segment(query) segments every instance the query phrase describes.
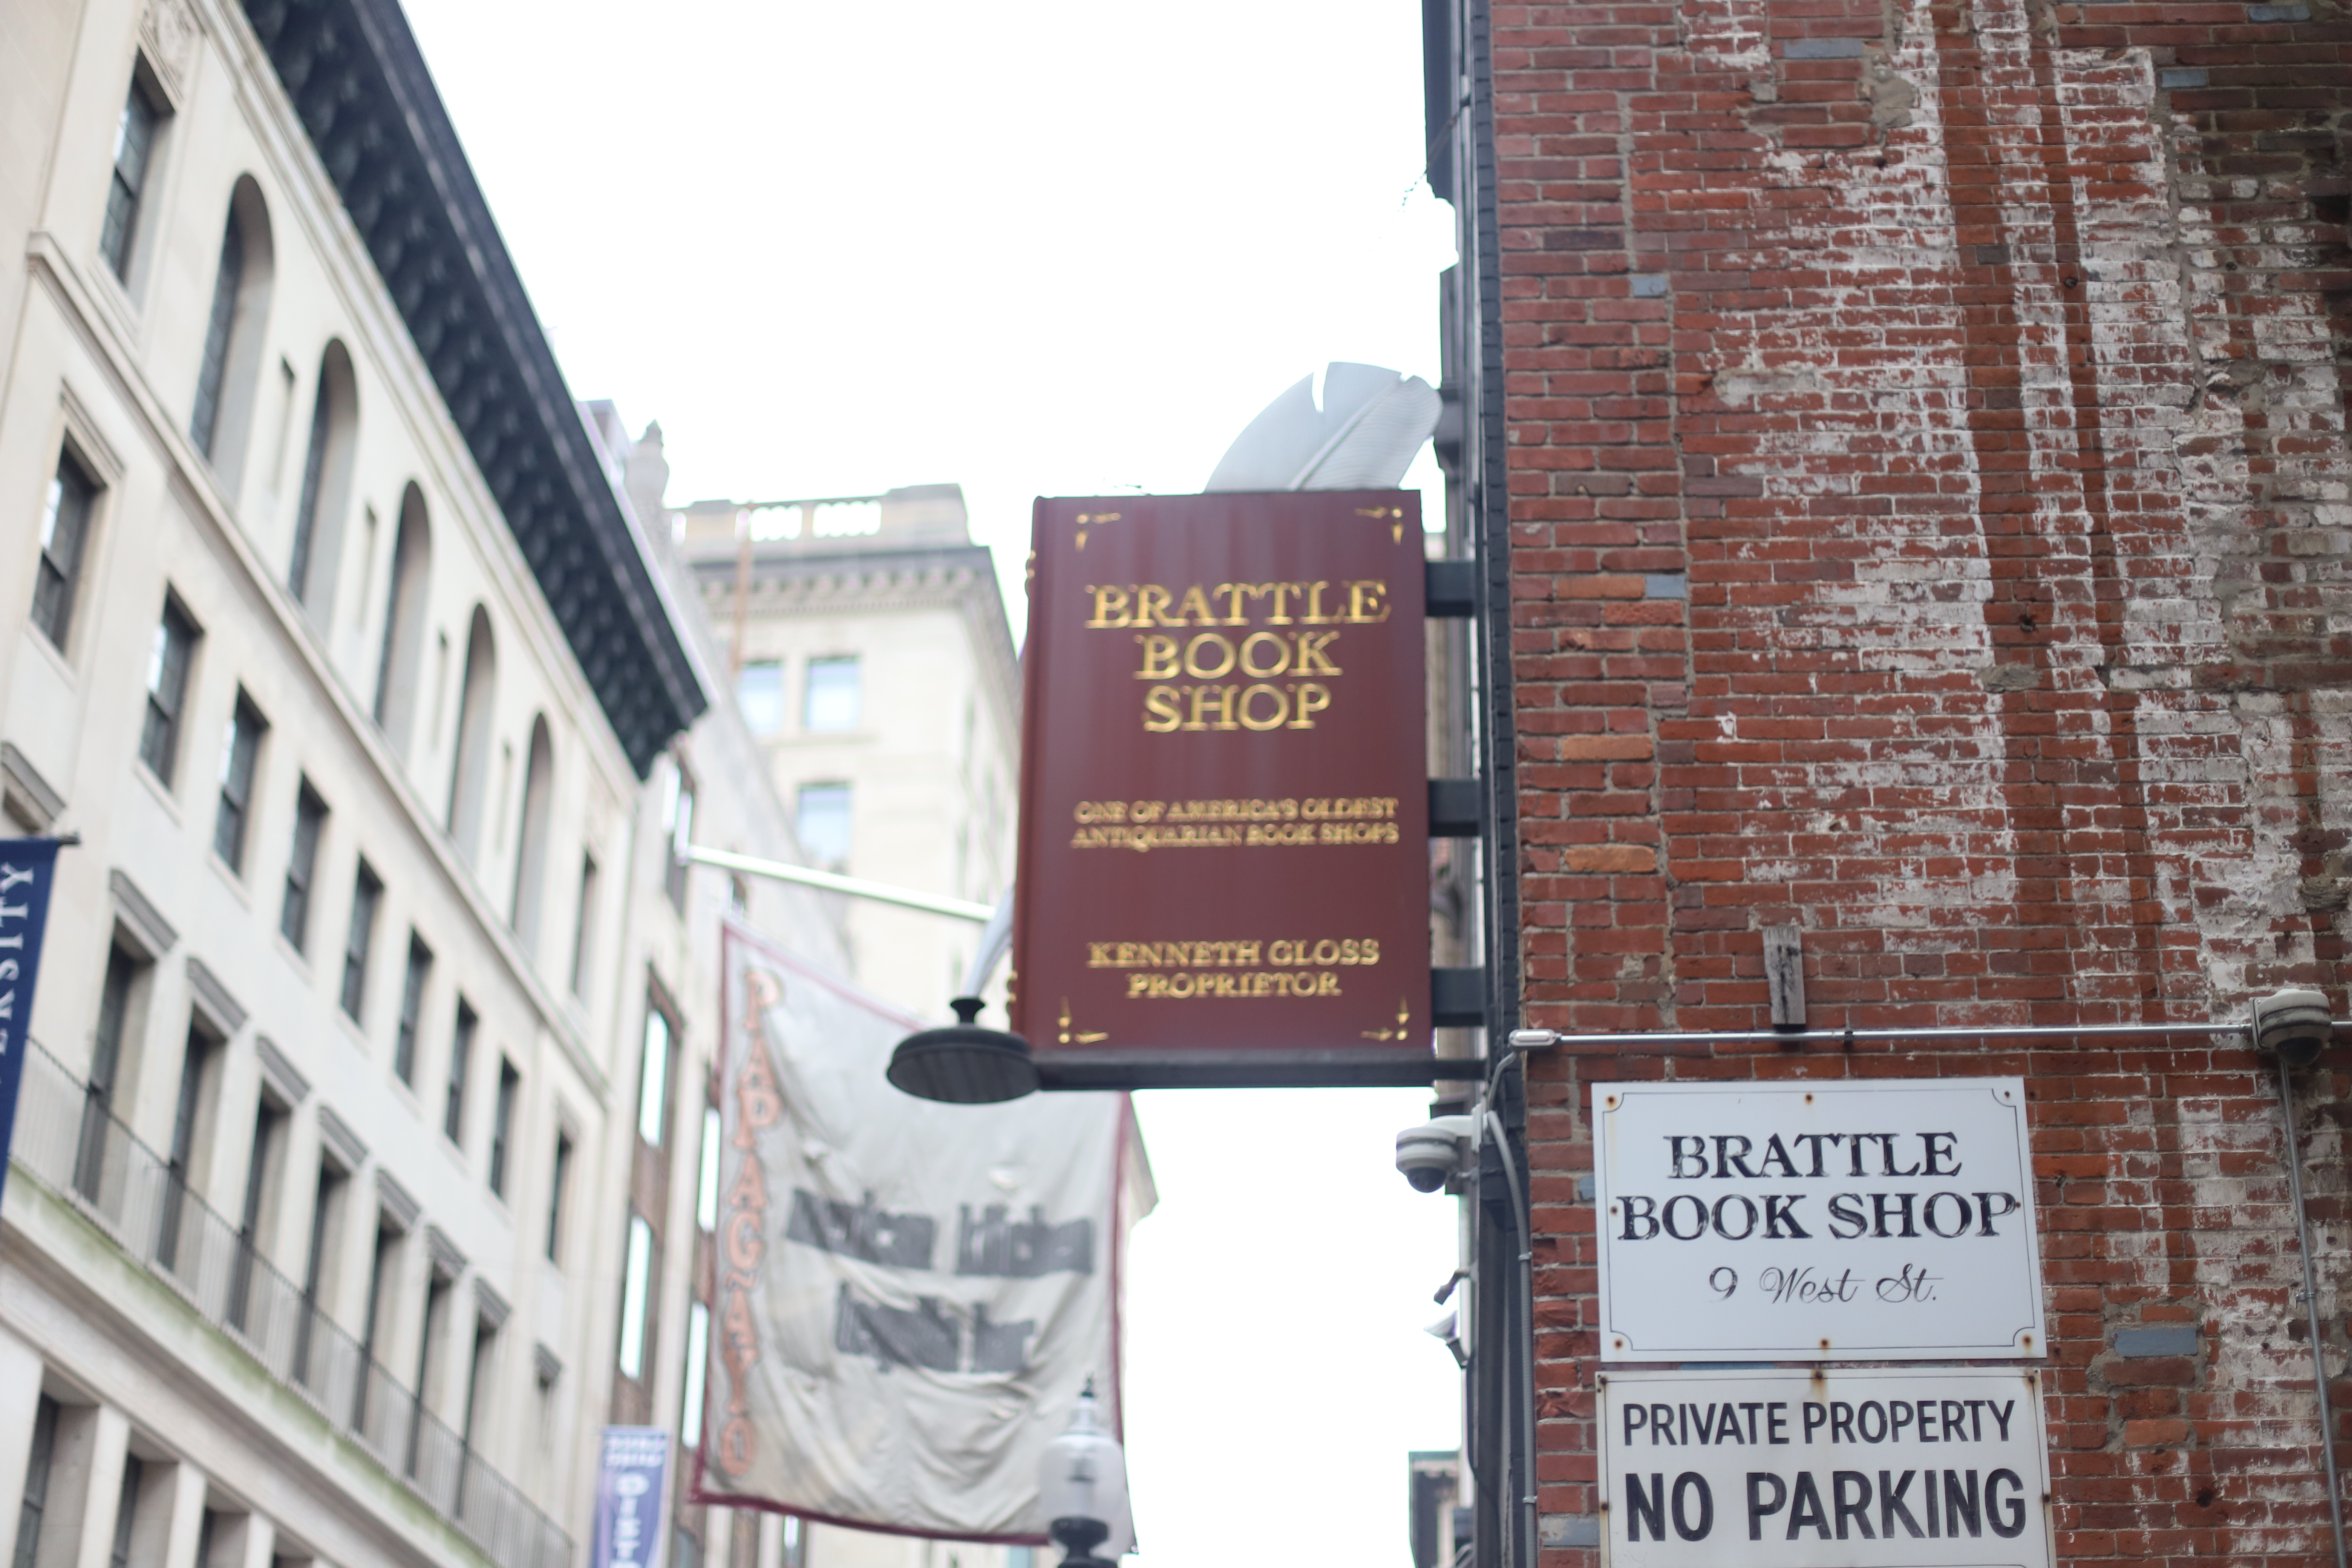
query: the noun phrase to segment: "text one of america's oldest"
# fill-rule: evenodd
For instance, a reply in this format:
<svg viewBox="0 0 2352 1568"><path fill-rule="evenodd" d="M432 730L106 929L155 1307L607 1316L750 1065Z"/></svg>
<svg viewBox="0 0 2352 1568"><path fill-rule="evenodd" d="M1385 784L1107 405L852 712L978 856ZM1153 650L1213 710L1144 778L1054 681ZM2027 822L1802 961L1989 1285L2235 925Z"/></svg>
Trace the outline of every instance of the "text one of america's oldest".
<svg viewBox="0 0 2352 1568"><path fill-rule="evenodd" d="M1171 1068L1195 1081L1312 1081L1363 1063L1427 1053L1430 1027L1423 552L1416 495L1377 491L1042 500L1036 504L1026 650L1022 841L1015 927L1013 1019L1045 1070Z"/></svg>

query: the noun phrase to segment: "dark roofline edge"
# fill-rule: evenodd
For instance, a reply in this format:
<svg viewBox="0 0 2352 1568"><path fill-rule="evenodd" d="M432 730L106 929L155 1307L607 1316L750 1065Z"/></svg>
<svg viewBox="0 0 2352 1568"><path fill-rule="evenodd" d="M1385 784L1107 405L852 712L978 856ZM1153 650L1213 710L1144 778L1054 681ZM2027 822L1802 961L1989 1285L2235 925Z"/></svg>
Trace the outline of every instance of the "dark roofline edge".
<svg viewBox="0 0 2352 1568"><path fill-rule="evenodd" d="M290 0L289 8L345 9L410 143L463 253L453 271L472 285L530 403L530 433L540 436L568 492L570 522L592 545L635 637L631 662L654 678L666 710L651 728L631 721L591 677L590 684L638 775L644 776L663 747L708 707L709 700L659 595L639 542L586 429L397 0ZM551 605L585 675L593 660L583 631L569 624L550 593ZM460 421L460 430L487 481L491 467L475 432ZM418 326L379 268L379 279L414 338ZM350 199L325 148L316 148L341 199ZM515 523L494 483L491 488L510 533ZM264 46L275 69L281 68L275 50ZM447 406L448 389L436 385ZM373 265L374 248L362 234Z"/></svg>

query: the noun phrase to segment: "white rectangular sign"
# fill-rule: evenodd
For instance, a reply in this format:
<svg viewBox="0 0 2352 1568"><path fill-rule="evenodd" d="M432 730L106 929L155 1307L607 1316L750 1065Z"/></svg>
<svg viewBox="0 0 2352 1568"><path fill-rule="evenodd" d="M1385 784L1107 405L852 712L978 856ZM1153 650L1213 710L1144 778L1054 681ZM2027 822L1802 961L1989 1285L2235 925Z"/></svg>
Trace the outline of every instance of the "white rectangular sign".
<svg viewBox="0 0 2352 1568"><path fill-rule="evenodd" d="M1930 1080L1593 1084L1592 1089L1601 1354L1608 1361L2040 1358L2046 1339L2023 1086L2015 1077Z"/></svg>
<svg viewBox="0 0 2352 1568"><path fill-rule="evenodd" d="M1736 1557L1744 1568L2048 1568L2053 1561L2043 1414L2035 1371L1977 1367L1895 1372L1835 1370L1610 1372L1601 1378L1599 1405L1603 1558L1609 1568L1713 1568Z"/></svg>

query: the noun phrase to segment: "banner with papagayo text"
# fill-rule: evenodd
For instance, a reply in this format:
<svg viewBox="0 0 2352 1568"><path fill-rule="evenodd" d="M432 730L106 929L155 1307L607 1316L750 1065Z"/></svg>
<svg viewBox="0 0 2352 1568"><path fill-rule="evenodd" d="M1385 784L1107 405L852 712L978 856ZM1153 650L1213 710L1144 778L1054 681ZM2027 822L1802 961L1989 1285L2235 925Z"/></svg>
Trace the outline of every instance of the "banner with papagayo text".
<svg viewBox="0 0 2352 1568"><path fill-rule="evenodd" d="M1021 841L1014 921L1013 1015L1049 1087L1372 1082L1429 1055L1431 1025L1423 542L1414 492L1359 491L1042 499L1035 503L1024 681Z"/></svg>
<svg viewBox="0 0 2352 1568"><path fill-rule="evenodd" d="M1089 1381L1113 1429L1120 1409L1116 1309L1126 1229L1152 1205L1149 1172L1123 1094L1060 1094L984 1106L942 1104L901 1094L884 1077L894 1045L922 1024L804 964L732 921L725 929L719 1211L706 1409L687 1415L698 1436L696 1500L903 1534L1039 1545L1047 1540L1037 1478L1045 1446L1068 1427ZM1099 1554L1115 1558L1132 1540L1124 1519Z"/></svg>

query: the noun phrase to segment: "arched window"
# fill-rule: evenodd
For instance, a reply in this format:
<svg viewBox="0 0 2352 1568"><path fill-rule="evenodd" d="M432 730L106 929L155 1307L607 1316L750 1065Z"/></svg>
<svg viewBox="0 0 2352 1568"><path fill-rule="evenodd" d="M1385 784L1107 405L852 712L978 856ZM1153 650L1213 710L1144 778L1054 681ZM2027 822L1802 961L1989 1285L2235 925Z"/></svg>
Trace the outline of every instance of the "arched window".
<svg viewBox="0 0 2352 1568"><path fill-rule="evenodd" d="M431 555L430 526L422 490L412 481L404 493L394 549L373 713L395 752L405 757L415 710L422 652L425 640Z"/></svg>
<svg viewBox="0 0 2352 1568"><path fill-rule="evenodd" d="M549 728L542 714L533 719L527 765L509 921L526 954L535 960L542 905L546 853L552 791L552 752Z"/></svg>
<svg viewBox="0 0 2352 1568"><path fill-rule="evenodd" d="M322 632L331 624L356 427L355 384L349 354L340 342L331 342L320 359L288 576L289 588Z"/></svg>
<svg viewBox="0 0 2352 1568"><path fill-rule="evenodd" d="M273 273L272 237L267 208L255 180L241 175L233 189L222 243L190 425L190 437L213 466L225 489L236 494L249 430Z"/></svg>
<svg viewBox="0 0 2352 1568"><path fill-rule="evenodd" d="M456 742L446 826L461 854L470 865L475 860L483 819L495 700L495 651L490 624L486 610L478 604L472 614L457 725Z"/></svg>

